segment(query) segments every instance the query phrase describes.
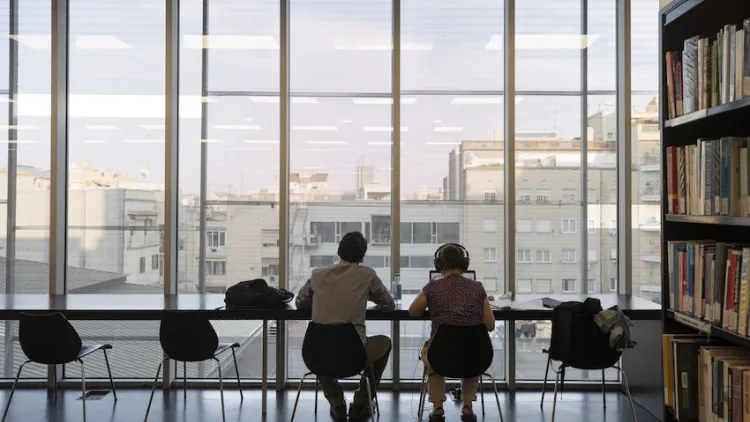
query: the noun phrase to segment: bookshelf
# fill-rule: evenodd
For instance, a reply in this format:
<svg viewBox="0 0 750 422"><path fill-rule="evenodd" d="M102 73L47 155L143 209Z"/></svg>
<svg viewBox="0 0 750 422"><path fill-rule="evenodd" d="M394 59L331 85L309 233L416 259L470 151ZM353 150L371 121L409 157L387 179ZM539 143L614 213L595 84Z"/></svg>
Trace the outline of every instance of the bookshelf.
<svg viewBox="0 0 750 422"><path fill-rule="evenodd" d="M724 327L724 321L707 321L703 315L690 314L689 310L698 309L689 301L686 309L674 309L681 298L673 295L673 290L682 288L671 279L670 267L677 261L670 261L675 253L674 242L695 241L713 241L720 243L750 245L750 210L743 210L739 215L730 211L729 215L712 215L716 208L708 212L702 210L706 194L699 188L692 194L698 206L690 213L671 212L675 199L668 194L674 191L669 172L669 152L674 153L675 149L696 145L699 151L702 147L698 139L718 140L723 137L750 137L750 96L737 92L719 100L718 104L711 100L712 80L702 76L703 83L709 86L707 95L701 87L692 93L699 98L693 107L685 107L682 112L676 114L675 79L670 80L670 74L674 77L674 56L668 58L667 53L683 52L686 45L685 41L694 37L708 38L708 48L701 44L704 63L711 59L712 41L717 39L719 32L730 24L742 30L744 20L750 18L750 0L674 0L659 11L660 111L662 181L661 185L662 223L661 255L662 271L661 295L663 332L667 334L704 334L711 341L750 349L750 337ZM676 421L675 411L665 404L662 421ZM708 157L699 155L695 162L701 172L700 159ZM698 184L711 184L696 177ZM744 145L750 149L750 138ZM750 167L750 154L746 163Z"/></svg>

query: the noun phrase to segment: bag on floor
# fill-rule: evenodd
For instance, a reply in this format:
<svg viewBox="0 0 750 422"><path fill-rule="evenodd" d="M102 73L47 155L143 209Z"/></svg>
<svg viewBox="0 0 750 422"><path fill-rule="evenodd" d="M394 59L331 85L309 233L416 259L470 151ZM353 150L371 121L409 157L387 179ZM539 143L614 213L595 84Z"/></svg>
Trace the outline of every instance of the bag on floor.
<svg viewBox="0 0 750 422"><path fill-rule="evenodd" d="M224 301L228 310L229 309L256 308L277 308L283 306L294 298L294 294L283 289L279 289L269 286L264 279L253 279L255 280L242 281L232 286L227 289Z"/></svg>

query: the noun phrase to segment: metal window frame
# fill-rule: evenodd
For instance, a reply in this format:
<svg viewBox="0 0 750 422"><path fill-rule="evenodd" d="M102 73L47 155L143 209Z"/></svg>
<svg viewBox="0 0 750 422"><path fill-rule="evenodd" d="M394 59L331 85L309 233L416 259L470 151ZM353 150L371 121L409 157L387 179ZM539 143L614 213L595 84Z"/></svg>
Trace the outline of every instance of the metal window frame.
<svg viewBox="0 0 750 422"><path fill-rule="evenodd" d="M50 235L49 240L50 267L49 294L64 294L67 258L68 148L68 76L69 0L56 0L52 2L51 145ZM617 2L617 115L618 241L618 288L620 293L632 293L632 236L628 235L631 229L632 142L630 128L631 104L631 85L630 0L621 0ZM164 295L177 295L178 206L179 124L179 0L165 0L166 11L165 150L165 220ZM515 198L515 95L581 95L581 153L582 221L587 221L587 96L612 94L609 90L588 91L587 48L581 51L581 91L529 92L515 90L515 0L505 0L504 31L504 90L481 92L461 92L462 95L504 95L505 166L506 198ZM289 81L290 21L289 0L280 0L280 85L278 93L264 93L280 96L280 131L279 234L284 246L279 248L279 281L283 288L289 273L288 244L290 236L289 219L289 104L295 95L336 96L329 93L291 93ZM401 164L400 99L402 95L441 95L457 93L453 91L401 91L401 0L392 0L392 35L393 39L391 85L392 140L391 267L393 276L400 272L400 180ZM515 200L505 201L505 274L507 291L514 292L516 287ZM277 324L277 388L286 386L286 326ZM506 328L506 378L509 389L522 384L516 382L515 336L510 335L512 322ZM8 212L7 258L11 264L5 280L9 293L14 288L15 213ZM8 210L15 209L17 199L15 186L17 166L17 145L10 143L9 150ZM207 189L207 144L201 144L201 194L200 231L205 230ZM9 99L17 96L18 44L11 40L9 58L10 72ZM202 95L245 95L241 93L210 91L208 85L208 50L203 50ZM205 236L200 236L199 289L205 290ZM11 5L10 32L18 32L18 0L9 0ZM398 389L401 384L399 369L400 357L397 351L393 356L393 388ZM588 0L582 0L581 35L588 34ZM400 347L400 323L393 322L394 350ZM202 104L202 137L207 137L207 103ZM208 35L208 0L203 0L204 35ZM17 116L17 104L11 100L9 107L9 126ZM585 232L581 239L582 250L587 250L587 237ZM9 129L9 139L16 139L17 131ZM584 264L581 279L588 280L587 270ZM388 96L377 94L357 94L357 96ZM168 379L175 377L173 369Z"/></svg>

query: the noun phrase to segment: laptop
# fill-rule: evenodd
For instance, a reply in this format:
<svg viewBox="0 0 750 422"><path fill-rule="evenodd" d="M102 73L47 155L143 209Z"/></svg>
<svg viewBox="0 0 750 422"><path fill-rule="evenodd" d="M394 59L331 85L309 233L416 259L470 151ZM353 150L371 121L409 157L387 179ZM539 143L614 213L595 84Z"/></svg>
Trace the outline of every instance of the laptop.
<svg viewBox="0 0 750 422"><path fill-rule="evenodd" d="M464 278L465 278L476 281L476 272L473 270L468 270L462 274ZM441 272L433 270L431 270L430 273L430 280L438 280L442 278L443 278L443 276Z"/></svg>

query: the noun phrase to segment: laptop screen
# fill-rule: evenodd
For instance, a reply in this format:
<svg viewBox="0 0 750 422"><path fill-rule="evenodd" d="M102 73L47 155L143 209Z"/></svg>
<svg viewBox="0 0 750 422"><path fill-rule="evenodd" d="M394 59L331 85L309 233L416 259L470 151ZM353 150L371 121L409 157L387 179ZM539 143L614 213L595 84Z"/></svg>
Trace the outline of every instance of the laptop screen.
<svg viewBox="0 0 750 422"><path fill-rule="evenodd" d="M430 272L430 280L438 280L442 278L444 278L443 277L442 273L438 271L433 270L431 271ZM463 277L472 280L476 281L476 272L472 270L470 270L463 273Z"/></svg>

